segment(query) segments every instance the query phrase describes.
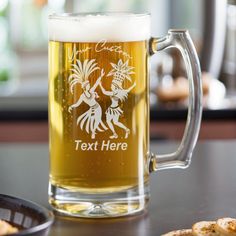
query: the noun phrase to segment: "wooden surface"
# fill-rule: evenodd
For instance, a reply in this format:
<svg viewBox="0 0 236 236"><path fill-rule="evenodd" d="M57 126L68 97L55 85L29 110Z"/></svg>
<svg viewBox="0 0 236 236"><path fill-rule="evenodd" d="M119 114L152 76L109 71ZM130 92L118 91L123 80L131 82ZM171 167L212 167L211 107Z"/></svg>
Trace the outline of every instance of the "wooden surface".
<svg viewBox="0 0 236 236"><path fill-rule="evenodd" d="M57 217L49 235L52 236L71 236L77 235L90 236L99 235L106 236L110 235L115 236L158 236L170 230L184 228L189 228L194 222L202 220L212 220L221 217L229 216L236 217L236 140L234 141L199 142L193 156L193 160L191 166L186 170L169 170L151 174L151 198L148 211L136 216L105 220L64 219ZM47 200L48 164L48 149L47 144L0 144L0 185L2 193L15 195L21 197L31 200L48 207ZM152 143L152 149L162 154L175 149L176 144L172 143Z"/></svg>
<svg viewBox="0 0 236 236"><path fill-rule="evenodd" d="M48 142L48 121L10 121L2 121L0 124L0 142L29 142L33 143L42 142ZM217 121L202 121L200 133L199 138L200 140L217 139L236 139L236 121L234 120L221 121L215 120ZM182 138L185 126L185 121L159 121L155 122L151 122L150 131L151 138L155 139L174 140L179 140Z"/></svg>

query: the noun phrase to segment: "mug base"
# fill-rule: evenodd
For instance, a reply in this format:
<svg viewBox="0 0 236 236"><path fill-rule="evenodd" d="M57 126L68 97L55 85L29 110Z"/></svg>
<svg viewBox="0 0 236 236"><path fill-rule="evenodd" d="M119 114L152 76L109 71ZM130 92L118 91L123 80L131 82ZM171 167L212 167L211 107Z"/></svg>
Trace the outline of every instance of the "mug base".
<svg viewBox="0 0 236 236"><path fill-rule="evenodd" d="M49 183L49 202L54 210L61 215L76 217L89 218L105 218L118 217L136 214L144 210L145 209L149 199L149 187L147 183L143 188L143 191L140 191L140 187L132 188L117 192L113 192L96 194L90 194L81 192L73 191L53 185L54 184Z"/></svg>

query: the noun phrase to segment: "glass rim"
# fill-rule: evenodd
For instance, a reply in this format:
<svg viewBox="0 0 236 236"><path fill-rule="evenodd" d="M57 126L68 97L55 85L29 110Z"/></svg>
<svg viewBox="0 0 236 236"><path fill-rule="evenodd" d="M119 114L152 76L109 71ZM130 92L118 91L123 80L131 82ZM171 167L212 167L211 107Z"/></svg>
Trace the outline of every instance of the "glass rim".
<svg viewBox="0 0 236 236"><path fill-rule="evenodd" d="M49 21L50 19L67 20L74 20L86 17L86 16L97 17L110 17L108 16L115 17L123 16L126 17L135 18L150 17L151 14L148 12L143 12L139 13L133 12L121 12L123 11L117 12L111 12L107 11L109 12L93 12L75 13L53 13L48 16Z"/></svg>

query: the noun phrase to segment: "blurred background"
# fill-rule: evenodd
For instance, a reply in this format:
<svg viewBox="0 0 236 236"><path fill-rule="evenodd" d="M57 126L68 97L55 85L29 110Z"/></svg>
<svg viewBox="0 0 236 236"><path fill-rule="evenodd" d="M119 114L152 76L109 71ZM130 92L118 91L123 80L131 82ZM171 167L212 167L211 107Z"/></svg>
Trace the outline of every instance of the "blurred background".
<svg viewBox="0 0 236 236"><path fill-rule="evenodd" d="M160 37L166 35L169 28L188 28L193 39L201 62L204 97L204 105L203 120L200 139L227 139L236 138L236 0L119 0L0 0L0 141L4 142L13 141L27 142L48 141L47 108L47 76L48 72L47 45L47 15L54 12L94 12L117 11L150 12L152 20L152 35ZM171 50L159 53L151 58L151 139L178 139L182 137L187 115L188 95L188 84L183 63L178 51Z"/></svg>

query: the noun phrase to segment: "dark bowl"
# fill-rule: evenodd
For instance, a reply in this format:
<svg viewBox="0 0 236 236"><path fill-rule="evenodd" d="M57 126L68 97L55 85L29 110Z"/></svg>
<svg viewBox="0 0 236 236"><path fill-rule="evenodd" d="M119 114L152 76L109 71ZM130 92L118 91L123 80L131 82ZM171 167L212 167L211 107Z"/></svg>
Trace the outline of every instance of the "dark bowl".
<svg viewBox="0 0 236 236"><path fill-rule="evenodd" d="M0 194L0 219L6 221L20 230L17 234L11 234L15 236L30 235L35 235L33 236L42 235L47 235L49 229L53 222L54 218L53 213L43 207L32 202L8 195Z"/></svg>

